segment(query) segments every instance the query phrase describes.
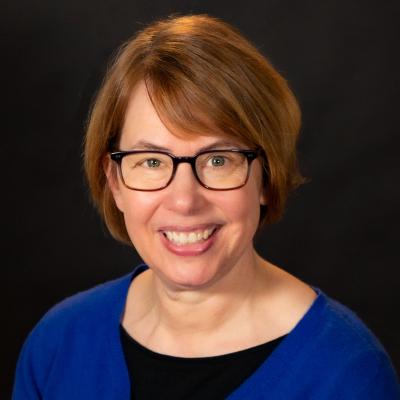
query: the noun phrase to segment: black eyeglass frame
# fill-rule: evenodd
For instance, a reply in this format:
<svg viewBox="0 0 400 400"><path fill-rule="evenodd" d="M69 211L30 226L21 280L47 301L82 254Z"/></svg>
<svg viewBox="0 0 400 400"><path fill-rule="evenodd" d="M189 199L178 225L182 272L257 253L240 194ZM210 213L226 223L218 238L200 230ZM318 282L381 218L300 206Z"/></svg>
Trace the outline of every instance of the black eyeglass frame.
<svg viewBox="0 0 400 400"><path fill-rule="evenodd" d="M200 185L209 190L222 191L234 190L242 187L247 183L250 173L252 162L260 156L261 150L230 149L215 149L211 150L202 151L193 156L176 156L170 153L158 150L141 150L119 151L109 152L111 160L117 163L120 177L123 183L128 189L140 191L156 191L164 189L171 183L175 176L178 165L182 163L189 163L191 166L193 174ZM206 185L200 180L196 170L196 161L199 156L209 153L215 153L217 152L230 152L239 153L245 156L247 161L247 174L244 183L238 186L226 189L224 188L213 188ZM121 167L122 159L126 156L132 154L140 154L143 153L153 153L167 155L172 159L173 165L172 173L170 178L164 186L156 189L139 189L128 186L124 180Z"/></svg>

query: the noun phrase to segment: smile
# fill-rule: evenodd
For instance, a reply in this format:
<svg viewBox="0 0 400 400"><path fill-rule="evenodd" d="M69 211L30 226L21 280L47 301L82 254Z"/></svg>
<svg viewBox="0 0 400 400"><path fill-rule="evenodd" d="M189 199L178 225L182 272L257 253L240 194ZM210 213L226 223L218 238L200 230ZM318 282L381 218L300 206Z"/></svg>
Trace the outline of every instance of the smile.
<svg viewBox="0 0 400 400"><path fill-rule="evenodd" d="M177 245L195 244L196 243L202 242L208 239L215 232L217 228L215 226L205 229L192 231L188 232L176 231L164 231L163 233L166 238L171 242Z"/></svg>

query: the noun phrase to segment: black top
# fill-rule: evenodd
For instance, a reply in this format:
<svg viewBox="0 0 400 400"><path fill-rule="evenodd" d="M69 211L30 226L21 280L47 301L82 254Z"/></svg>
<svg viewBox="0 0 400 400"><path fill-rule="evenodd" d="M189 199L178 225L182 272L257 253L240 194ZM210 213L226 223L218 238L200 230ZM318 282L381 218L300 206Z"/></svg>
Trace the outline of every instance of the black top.
<svg viewBox="0 0 400 400"><path fill-rule="evenodd" d="M138 400L179 400L183 399L188 400L219 400L224 399L231 393L257 369L287 335L281 337L269 342L243 350L218 356L193 358L175 357L154 352L144 347L136 341L120 326L121 339L131 381L131 399Z"/></svg>

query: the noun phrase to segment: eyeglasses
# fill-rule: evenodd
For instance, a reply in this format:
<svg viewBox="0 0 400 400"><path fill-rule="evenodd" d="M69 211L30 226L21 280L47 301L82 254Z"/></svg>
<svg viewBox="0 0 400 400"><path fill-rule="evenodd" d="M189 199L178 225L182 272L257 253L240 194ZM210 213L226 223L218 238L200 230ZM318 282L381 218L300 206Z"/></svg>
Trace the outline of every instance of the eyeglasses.
<svg viewBox="0 0 400 400"><path fill-rule="evenodd" d="M199 183L204 187L211 190L230 190L239 188L245 185L249 177L251 164L259 155L259 151L249 150L228 149L230 150L215 150L203 151L192 157L188 156L178 157L166 152L160 151L137 150L129 151L118 151L110 153L110 158L118 164L120 176L125 186L130 189L142 191L153 191L160 190L168 186L174 178L177 168L180 163L190 163L193 173Z"/></svg>

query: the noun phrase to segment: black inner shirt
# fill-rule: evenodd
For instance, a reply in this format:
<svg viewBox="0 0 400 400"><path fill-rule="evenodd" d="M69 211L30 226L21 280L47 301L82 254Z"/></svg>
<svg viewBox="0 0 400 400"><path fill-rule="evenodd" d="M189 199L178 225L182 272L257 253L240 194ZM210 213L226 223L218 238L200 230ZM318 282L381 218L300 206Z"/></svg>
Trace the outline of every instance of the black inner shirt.
<svg viewBox="0 0 400 400"><path fill-rule="evenodd" d="M272 341L247 349L219 356L190 358L170 356L154 352L141 345L130 336L121 325L120 330L121 340L131 382L131 399L138 400L179 400L183 399L198 400L223 400L245 381L248 377L252 375L287 335L278 338Z"/></svg>

